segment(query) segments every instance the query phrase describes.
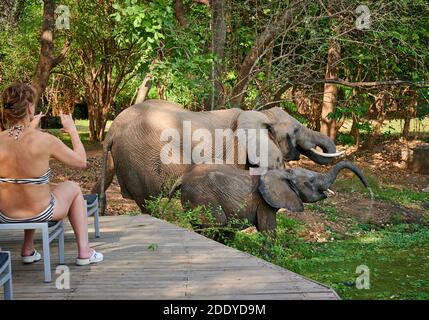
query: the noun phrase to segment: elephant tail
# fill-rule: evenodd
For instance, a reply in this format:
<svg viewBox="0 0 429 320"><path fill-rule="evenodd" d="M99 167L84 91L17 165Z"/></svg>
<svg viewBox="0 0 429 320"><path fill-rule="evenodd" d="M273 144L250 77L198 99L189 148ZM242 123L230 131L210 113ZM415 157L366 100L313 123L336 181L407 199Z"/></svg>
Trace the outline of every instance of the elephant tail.
<svg viewBox="0 0 429 320"><path fill-rule="evenodd" d="M183 174L182 176L178 178L170 190L169 194L168 195L168 199L171 200L171 199L179 188L181 187L183 180Z"/></svg>
<svg viewBox="0 0 429 320"><path fill-rule="evenodd" d="M114 169L113 160L110 152L113 141L111 130L107 133L103 146L102 165L102 172L100 182L99 192L100 200L100 210L103 217L105 214L107 202L106 201L106 190L109 186L113 179L114 173ZM107 185L105 184L107 179Z"/></svg>

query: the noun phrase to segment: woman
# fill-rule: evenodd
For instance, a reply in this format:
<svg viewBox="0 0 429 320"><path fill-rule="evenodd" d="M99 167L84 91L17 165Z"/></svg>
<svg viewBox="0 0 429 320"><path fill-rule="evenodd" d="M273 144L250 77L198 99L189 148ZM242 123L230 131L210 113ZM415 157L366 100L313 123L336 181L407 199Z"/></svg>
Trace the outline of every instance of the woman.
<svg viewBox="0 0 429 320"><path fill-rule="evenodd" d="M59 221L68 216L76 237L78 252L77 265L86 265L103 261L103 255L90 248L88 240L88 235L85 203L79 185L71 181L64 182L54 187L50 187L49 182L50 175L49 160L53 158L71 167L86 168L86 153L71 116L63 114L60 115L64 131L70 135L73 150L68 147L57 138L37 129L41 118L42 114L35 116L35 92L30 86L23 84L16 84L7 88L2 95L3 101L3 107L2 114L7 130L0 133L0 223ZM25 230L24 241L21 254L24 263L32 263L40 260L41 256L34 248L33 238L35 230Z"/></svg>

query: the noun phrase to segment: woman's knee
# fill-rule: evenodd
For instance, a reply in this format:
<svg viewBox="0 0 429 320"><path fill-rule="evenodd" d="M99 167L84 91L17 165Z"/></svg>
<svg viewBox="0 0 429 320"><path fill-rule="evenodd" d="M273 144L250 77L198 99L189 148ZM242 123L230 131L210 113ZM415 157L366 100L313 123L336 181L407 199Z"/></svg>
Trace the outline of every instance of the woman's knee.
<svg viewBox="0 0 429 320"><path fill-rule="evenodd" d="M66 181L61 183L54 187L53 192L54 193L56 202L55 207L55 211L54 218L58 219L62 219L66 215L67 215L69 211L75 200L79 198L79 197L83 197L80 186L76 182L70 181Z"/></svg>
<svg viewBox="0 0 429 320"><path fill-rule="evenodd" d="M75 194L78 195L82 193L81 188L79 184L73 181L66 181L64 183L70 191L71 191Z"/></svg>
<svg viewBox="0 0 429 320"><path fill-rule="evenodd" d="M70 181L66 181L59 184L53 188L53 192L57 199L65 203L71 203L76 197L81 196L82 196L82 193L80 187L76 182Z"/></svg>

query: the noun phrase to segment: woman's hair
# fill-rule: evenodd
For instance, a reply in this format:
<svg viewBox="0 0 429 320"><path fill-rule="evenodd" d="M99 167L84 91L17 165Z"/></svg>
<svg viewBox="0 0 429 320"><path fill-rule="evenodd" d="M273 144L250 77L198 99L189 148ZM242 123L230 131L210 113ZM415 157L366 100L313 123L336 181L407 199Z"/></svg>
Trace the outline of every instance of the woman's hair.
<svg viewBox="0 0 429 320"><path fill-rule="evenodd" d="M2 120L5 120L6 124L10 126L25 118L27 112L27 108L30 103L34 103L35 99L35 92L33 88L29 85L21 83L17 83L12 85L5 89L2 95L3 106L2 111Z"/></svg>

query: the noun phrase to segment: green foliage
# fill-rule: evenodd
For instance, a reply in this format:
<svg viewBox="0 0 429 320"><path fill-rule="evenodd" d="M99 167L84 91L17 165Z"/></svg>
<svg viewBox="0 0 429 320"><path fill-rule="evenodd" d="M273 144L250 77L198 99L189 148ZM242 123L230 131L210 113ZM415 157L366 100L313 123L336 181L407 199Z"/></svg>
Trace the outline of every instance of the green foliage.
<svg viewBox="0 0 429 320"><path fill-rule="evenodd" d="M66 0L61 3L69 6L71 14L71 30L55 30L55 46L60 49L66 37L72 39L72 48L63 64L56 71L67 77L82 78L83 68L78 55L88 47L95 47L92 74L104 63L112 66L111 82L121 78L123 70L116 68L119 62L126 62L129 67L111 106L113 116L130 105L143 79L149 74L154 78L148 98L161 98L175 101L193 110L205 109L212 92L211 74L214 60L221 64L224 72L220 79L226 100L225 106L229 108L229 93L236 84L240 67L244 59L259 37L289 6L289 1L231 2L226 7L226 37L225 58L221 62L210 53L211 44L211 8L189 0L183 0L185 18L188 22L188 27L181 27L175 18L173 2L166 0L145 1L127 0L105 2ZM363 31L352 28L356 17L354 10L362 1L338 1L333 8L334 15L329 18L321 2L303 1L294 12L294 26L277 36L259 58L251 73L243 107L248 108L260 107L272 101L277 91L286 83L293 83L295 88L304 90L306 95L320 105L324 87L320 85L305 86L306 81L325 78L329 41L335 38L341 47L341 58L339 66L339 77L351 81L376 81L388 79L400 79L422 81L428 78L429 10L426 1L395 0L374 2L364 1L370 8L372 19L371 29ZM39 52L42 1L21 1L22 7L16 27L0 30L0 89L16 80L29 82L33 75ZM359 131L367 135L373 132L368 116L375 103L375 96L383 90L388 90L391 97L397 101L399 110L403 111L416 98L418 119L429 116L428 89L411 88L412 92L403 95L403 88L353 89L340 85L336 112L328 116L336 119L357 117ZM74 84L79 95L91 95L90 80ZM297 102L284 97L283 108L297 112ZM351 137L339 135L340 143L351 144ZM302 121L314 123L307 111L303 113ZM93 56L87 54L84 59L86 61ZM335 14L336 9L343 14Z"/></svg>
<svg viewBox="0 0 429 320"><path fill-rule="evenodd" d="M157 244L152 244L154 243L150 244L148 247L148 250L152 251L156 251L158 247Z"/></svg>
<svg viewBox="0 0 429 320"><path fill-rule="evenodd" d="M26 14L22 14L19 19L19 23L16 28L8 29L4 30L0 29L0 91L2 91L5 87L11 83L20 81L27 82L31 82L37 61L40 48L39 43L39 35L42 18L40 14L42 5L42 1L24 1L22 11Z"/></svg>
<svg viewBox="0 0 429 320"><path fill-rule="evenodd" d="M144 3L134 0L128 0L124 1L116 1L113 5L115 12L110 15L116 23L113 36L119 44L126 47L131 44L138 46L140 48L139 53L142 56L135 66L138 68L143 65L147 68L151 58L155 56L156 51L159 47L162 40L165 38L164 31L165 25L171 23L173 18L171 5L169 7L170 1L162 0L151 1L148 3Z"/></svg>
<svg viewBox="0 0 429 320"><path fill-rule="evenodd" d="M339 133L337 137L337 141L344 145L353 145L355 141L354 141L353 137L349 134Z"/></svg>
<svg viewBox="0 0 429 320"><path fill-rule="evenodd" d="M145 202L145 207L150 215L173 223L184 228L193 230L207 237L223 243L227 242L229 238L234 236L235 231L249 227L250 225L247 221L237 218L230 218L226 226L219 226L216 221L216 215L220 213L221 208L212 208L205 206L198 206L192 209L188 208L185 211L181 206L179 198L180 194L178 193L170 201L162 194Z"/></svg>

